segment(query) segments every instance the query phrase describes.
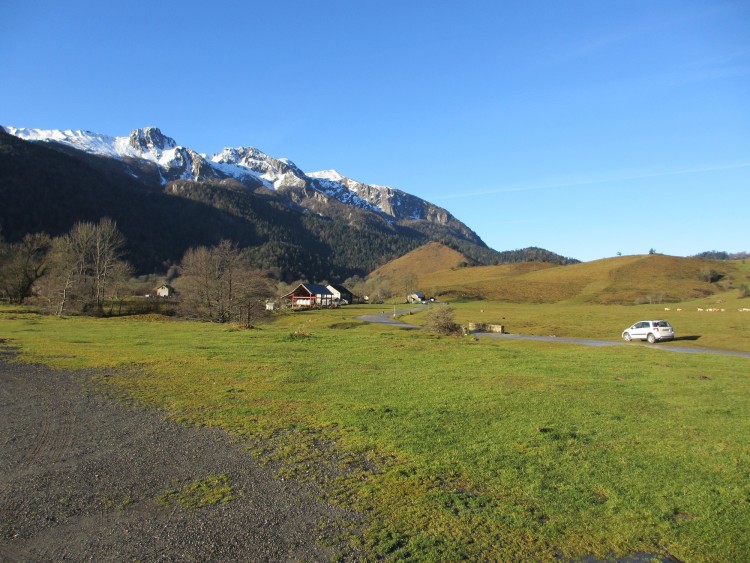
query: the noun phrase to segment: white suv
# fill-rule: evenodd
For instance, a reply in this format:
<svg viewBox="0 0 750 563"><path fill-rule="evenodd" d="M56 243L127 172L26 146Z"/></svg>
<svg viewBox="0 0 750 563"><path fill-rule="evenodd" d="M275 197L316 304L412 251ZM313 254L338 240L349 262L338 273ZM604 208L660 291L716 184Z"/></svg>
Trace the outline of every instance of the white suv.
<svg viewBox="0 0 750 563"><path fill-rule="evenodd" d="M622 338L626 341L630 341L633 339L647 340L650 344L658 341L674 339L674 331L672 326L665 320L652 320L648 321L640 321L623 331Z"/></svg>

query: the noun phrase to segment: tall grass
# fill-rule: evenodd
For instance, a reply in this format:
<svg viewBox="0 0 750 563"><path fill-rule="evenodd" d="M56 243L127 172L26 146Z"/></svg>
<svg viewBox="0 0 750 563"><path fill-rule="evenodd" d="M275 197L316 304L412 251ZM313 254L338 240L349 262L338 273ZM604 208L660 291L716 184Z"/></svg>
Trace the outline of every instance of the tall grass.
<svg viewBox="0 0 750 563"><path fill-rule="evenodd" d="M0 313L0 336L21 347L22 358L74 369L96 367L110 370L98 380L189 423L220 426L247 439L261 458L278 460L284 473L316 481L327 498L361 512L363 533L351 536L374 558L434 560L480 559L531 560L651 553L693 561L745 561L750 553L750 448L749 360L718 356L681 356L639 346L596 349L560 344L443 338L426 333L366 325L353 318L362 308L288 315L262 330L244 331L221 325L117 319L55 319L14 312Z"/></svg>

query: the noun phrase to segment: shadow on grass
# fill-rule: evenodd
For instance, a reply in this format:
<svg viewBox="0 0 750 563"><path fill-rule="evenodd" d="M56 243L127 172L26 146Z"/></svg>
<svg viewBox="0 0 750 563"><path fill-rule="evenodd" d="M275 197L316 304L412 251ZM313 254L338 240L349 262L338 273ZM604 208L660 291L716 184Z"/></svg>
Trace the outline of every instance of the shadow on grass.
<svg viewBox="0 0 750 563"><path fill-rule="evenodd" d="M676 337L672 340L677 341L696 341L700 339L702 335L685 335L687 336L682 336Z"/></svg>

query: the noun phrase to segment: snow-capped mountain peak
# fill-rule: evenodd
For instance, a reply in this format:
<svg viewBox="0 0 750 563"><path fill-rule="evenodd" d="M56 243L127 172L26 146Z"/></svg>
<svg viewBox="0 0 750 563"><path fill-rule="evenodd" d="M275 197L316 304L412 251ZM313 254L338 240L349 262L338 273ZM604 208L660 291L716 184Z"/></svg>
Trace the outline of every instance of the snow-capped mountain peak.
<svg viewBox="0 0 750 563"><path fill-rule="evenodd" d="M149 152L155 155L162 153L167 150L175 149L178 146L175 140L166 136L157 127L145 127L147 128L137 129L131 132L128 138L128 146L138 152Z"/></svg>
<svg viewBox="0 0 750 563"><path fill-rule="evenodd" d="M345 204L376 213L389 221L425 221L443 224L458 224L463 229L467 229L445 210L417 197L390 187L363 183L347 177L333 169L316 172L305 173L287 158L276 159L253 147L226 148L208 157L182 146L154 126L134 130L127 136L114 137L81 130L47 130L4 127L8 133L29 141L58 143L95 155L118 159L126 163L133 159L147 161L156 166L162 185L174 180L217 181L231 178L251 188L263 185L270 189L284 192L291 199L304 207L309 202L331 198Z"/></svg>
<svg viewBox="0 0 750 563"><path fill-rule="evenodd" d="M308 176L321 179L325 179L337 182L341 182L348 179L337 171L333 169L321 171L308 173Z"/></svg>
<svg viewBox="0 0 750 563"><path fill-rule="evenodd" d="M210 161L223 172L240 180L249 176L257 178L263 182L268 188L277 189L288 187L304 187L308 183L304 173L289 159L276 159L253 147L240 147L238 148L226 148L210 157Z"/></svg>

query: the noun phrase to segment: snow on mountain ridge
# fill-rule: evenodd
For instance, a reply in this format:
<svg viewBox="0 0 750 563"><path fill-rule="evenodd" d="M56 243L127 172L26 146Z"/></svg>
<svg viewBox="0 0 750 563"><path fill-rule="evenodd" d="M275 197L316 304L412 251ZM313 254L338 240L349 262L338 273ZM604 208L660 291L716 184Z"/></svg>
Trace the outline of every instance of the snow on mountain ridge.
<svg viewBox="0 0 750 563"><path fill-rule="evenodd" d="M363 202L382 213L397 219L419 220L428 218L428 210L436 207L421 199L399 190L386 186L367 184L345 177L335 170L327 170L323 171L308 173L310 177L315 178L324 183L329 190L345 189L352 193L351 197ZM448 219L447 211L441 221Z"/></svg>
<svg viewBox="0 0 750 563"><path fill-rule="evenodd" d="M237 148L226 148L210 157L210 161L224 171L231 174L239 179L244 176L253 176L260 179L269 187L275 189L292 186L303 187L308 183L304 173L289 159L276 159L253 147L239 147Z"/></svg>
<svg viewBox="0 0 750 563"><path fill-rule="evenodd" d="M156 127L147 127L133 130L128 136L114 137L81 130L62 131L5 127L6 132L26 140L61 143L88 153L119 159L136 158L147 160L157 165L162 184L175 180L193 180L200 181L233 178L241 182L253 180L254 186L259 182L271 189L309 189L347 204L380 214L396 220L407 219L416 220L425 219L443 223L452 218L449 213L417 197L389 187L362 183L347 177L334 170L305 173L287 158L276 159L253 147L226 148L210 156L203 155L177 144L175 140L165 135Z"/></svg>
<svg viewBox="0 0 750 563"><path fill-rule="evenodd" d="M348 179L342 175L335 169L326 170L315 172L311 172L307 173L308 176L321 179L325 179L333 181L340 182Z"/></svg>
<svg viewBox="0 0 750 563"><path fill-rule="evenodd" d="M51 142L63 144L90 154L119 159L132 158L142 159L155 163L159 168L162 184L174 179L191 180L202 171L207 169L205 159L190 149L178 145L175 140L165 135L156 127L148 127L134 130L127 136L115 137L82 130L50 130L3 127L8 133L28 141ZM208 171L209 177L217 177L216 173Z"/></svg>
<svg viewBox="0 0 750 563"><path fill-rule="evenodd" d="M8 127L4 127L5 131L14 136L31 141L54 142L63 143L83 151L104 156L117 157L118 153L115 146L117 138L88 131L82 130L50 130Z"/></svg>
<svg viewBox="0 0 750 563"><path fill-rule="evenodd" d="M335 170L327 170L307 173L307 176L314 179L321 190L342 202L364 208L399 219L401 218L390 212L389 206L379 205L383 199L383 191L390 188L380 188L362 183L344 176Z"/></svg>

